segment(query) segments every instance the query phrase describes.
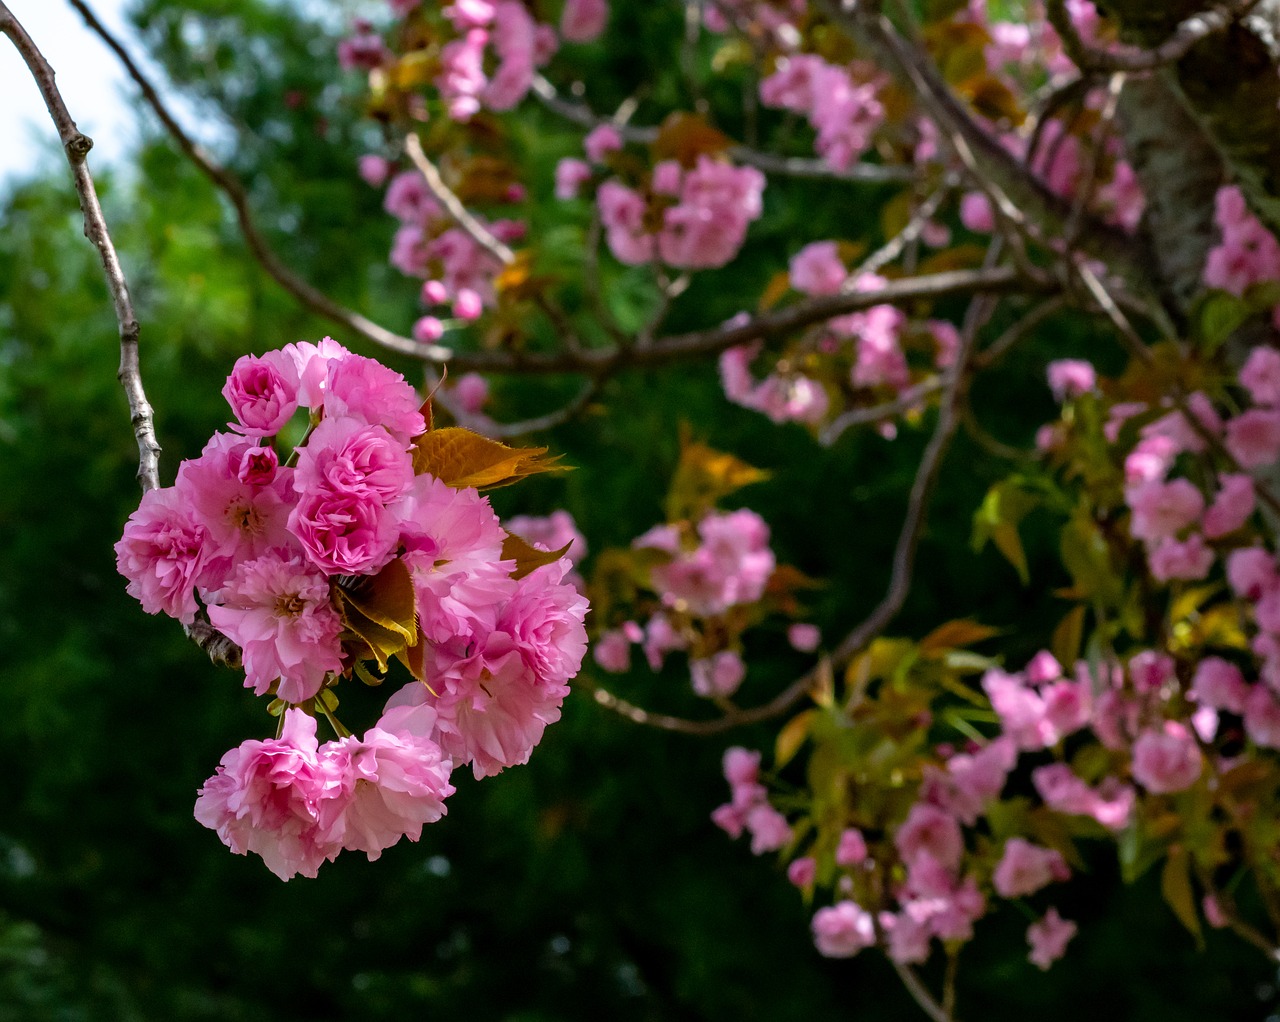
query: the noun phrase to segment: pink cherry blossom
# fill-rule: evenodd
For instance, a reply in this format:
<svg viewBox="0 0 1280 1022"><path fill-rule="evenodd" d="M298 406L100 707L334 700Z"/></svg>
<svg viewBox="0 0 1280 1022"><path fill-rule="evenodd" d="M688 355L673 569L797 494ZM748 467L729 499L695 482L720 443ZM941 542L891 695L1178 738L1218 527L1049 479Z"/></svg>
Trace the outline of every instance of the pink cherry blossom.
<svg viewBox="0 0 1280 1022"><path fill-rule="evenodd" d="M279 679L278 697L294 705L318 694L327 673L342 669L342 653L339 637L344 625L331 602L329 580L295 552L275 550L239 565L220 593L221 603L207 608L211 624L242 647L247 686L262 696Z"/></svg>
<svg viewBox="0 0 1280 1022"><path fill-rule="evenodd" d="M964 848L960 827L954 817L936 806L917 801L894 837L894 842L904 862L911 863L920 853L926 853L946 868L953 869L958 867Z"/></svg>
<svg viewBox="0 0 1280 1022"><path fill-rule="evenodd" d="M1126 490L1125 499L1133 511L1130 530L1135 539L1156 540L1172 536L1198 519L1204 508L1204 497L1192 483L1184 479L1176 479L1166 483L1155 481L1144 483Z"/></svg>
<svg viewBox="0 0 1280 1022"><path fill-rule="evenodd" d="M1160 539L1149 555L1149 564L1153 578L1161 583L1173 580L1200 580L1206 578L1216 557L1214 551L1205 544L1200 534L1194 533L1182 542L1172 538Z"/></svg>
<svg viewBox="0 0 1280 1022"><path fill-rule="evenodd" d="M616 126L608 123L601 123L592 129L584 139L584 151L591 162L598 164L603 164L610 153L620 151L623 145L623 141L620 133Z"/></svg>
<svg viewBox="0 0 1280 1022"><path fill-rule="evenodd" d="M236 419L231 428L247 436L273 437L291 417L298 406L298 374L294 360L282 351L274 351L260 358L250 355L239 357L222 391Z"/></svg>
<svg viewBox="0 0 1280 1022"><path fill-rule="evenodd" d="M1096 384L1096 373L1092 364L1086 361L1077 359L1062 359L1049 363L1047 373L1049 386L1056 401L1060 403L1066 400L1079 397L1095 388Z"/></svg>
<svg viewBox="0 0 1280 1022"><path fill-rule="evenodd" d="M1256 495L1252 477L1244 473L1223 474L1219 479L1220 489L1204 515L1203 528L1205 536L1212 539L1226 535L1242 527L1255 510Z"/></svg>
<svg viewBox="0 0 1280 1022"><path fill-rule="evenodd" d="M1062 919L1055 908L1050 908L1043 918L1029 927L1027 933L1027 941L1031 948L1029 960L1042 970L1046 970L1065 953L1066 946L1078 931L1077 923Z"/></svg>
<svg viewBox="0 0 1280 1022"><path fill-rule="evenodd" d="M208 531L191 512L189 505L172 486L148 491L125 525L122 539L115 544L118 571L128 580L127 592L139 601L146 612L152 614L162 612L186 624L193 622L198 608L195 587L215 581L206 576L212 543Z"/></svg>
<svg viewBox="0 0 1280 1022"><path fill-rule="evenodd" d="M876 935L873 917L853 901L845 900L831 906L819 909L813 917L812 928L815 945L822 955L833 958L846 958L854 956L861 950L876 945Z"/></svg>
<svg viewBox="0 0 1280 1022"><path fill-rule="evenodd" d="M631 642L620 629L610 629L602 633L591 645L592 658L602 669L611 673L624 673L630 669L631 657Z"/></svg>
<svg viewBox="0 0 1280 1022"><path fill-rule="evenodd" d="M1166 721L1162 730L1146 730L1139 735L1134 745L1132 770L1134 779L1150 792L1161 794L1184 790L1196 782L1202 772L1203 758L1195 739L1185 727L1173 721Z"/></svg>
<svg viewBox="0 0 1280 1022"><path fill-rule="evenodd" d="M821 642L821 632L817 625L808 623L798 622L789 626L787 632L787 639L792 648L802 653L810 653L816 650Z"/></svg>
<svg viewBox="0 0 1280 1022"><path fill-rule="evenodd" d="M560 23L560 33L566 40L582 43L593 41L599 37L604 30L609 14L609 8L606 0L566 0Z"/></svg>
<svg viewBox="0 0 1280 1022"><path fill-rule="evenodd" d="M803 293L813 295L832 295L838 293L848 276L848 272L838 254L838 247L834 241L812 242L800 250L791 260L789 268L791 287Z"/></svg>
<svg viewBox="0 0 1280 1022"><path fill-rule="evenodd" d="M1230 662L1218 657L1206 657L1197 666L1194 676L1190 696L1203 705L1239 714L1243 711L1249 688L1239 668Z"/></svg>
<svg viewBox="0 0 1280 1022"><path fill-rule="evenodd" d="M792 860L787 869L787 878L792 885L802 889L812 885L816 877L817 867L816 861L811 855Z"/></svg>
<svg viewBox="0 0 1280 1022"><path fill-rule="evenodd" d="M1070 872L1061 854L1056 850L1038 846L1018 837L1007 840L1002 857L993 874L993 884L997 893L1006 898L1023 897L1034 893L1050 883L1068 879Z"/></svg>
<svg viewBox="0 0 1280 1022"><path fill-rule="evenodd" d="M562 201L570 200L578 197L584 184L591 179L593 169L585 162L575 158L565 158L560 160L556 166L554 192L556 198Z"/></svg>
<svg viewBox="0 0 1280 1022"><path fill-rule="evenodd" d="M1276 559L1274 554L1262 547L1250 547L1233 551L1227 558L1227 575L1229 584L1236 595L1256 601L1265 593L1280 587L1280 575L1277 571Z"/></svg>
<svg viewBox="0 0 1280 1022"><path fill-rule="evenodd" d="M690 667L693 691L698 695L707 698L732 696L737 690L745 676L746 669L740 655L733 651L720 651L709 658L695 659L690 662Z"/></svg>
<svg viewBox="0 0 1280 1022"><path fill-rule="evenodd" d="M1254 408L1246 411L1232 419L1226 425L1225 445L1228 451L1244 469L1248 469L1272 464L1280 458L1280 409L1269 409Z"/></svg>
<svg viewBox="0 0 1280 1022"><path fill-rule="evenodd" d="M1280 406L1280 351L1270 347L1259 346L1253 348L1240 371L1239 377L1241 385L1245 387L1256 404L1266 406Z"/></svg>
<svg viewBox="0 0 1280 1022"><path fill-rule="evenodd" d="M1264 748L1280 749L1280 703L1275 694L1265 685L1259 684L1251 687L1244 701L1243 712L1245 731L1251 741Z"/></svg>
<svg viewBox="0 0 1280 1022"><path fill-rule="evenodd" d="M318 822L323 801L336 795L336 785L319 767L315 719L298 709L287 710L280 739L249 740L224 755L216 772L201 789L195 807L196 820L217 832L221 840L236 854L258 853L271 871L285 881L297 873L314 878L321 863L336 856L341 847L323 839Z"/></svg>
<svg viewBox="0 0 1280 1022"><path fill-rule="evenodd" d="M841 833L835 853L835 865L845 868L860 865L868 858L868 849L863 835L858 829L848 828Z"/></svg>
<svg viewBox="0 0 1280 1022"><path fill-rule="evenodd" d="M371 425L383 426L395 439L405 443L425 430L426 422L420 410L421 400L402 375L367 357L349 354L330 361L323 405L326 416L331 419L346 417Z"/></svg>

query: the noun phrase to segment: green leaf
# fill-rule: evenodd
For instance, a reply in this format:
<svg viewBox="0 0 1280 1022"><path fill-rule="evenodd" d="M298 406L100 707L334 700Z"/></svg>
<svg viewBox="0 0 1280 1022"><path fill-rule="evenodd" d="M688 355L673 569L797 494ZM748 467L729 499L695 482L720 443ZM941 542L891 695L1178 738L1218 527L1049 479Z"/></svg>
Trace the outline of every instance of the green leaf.
<svg viewBox="0 0 1280 1022"><path fill-rule="evenodd" d="M1161 891L1164 899L1179 920L1195 939L1198 946L1203 948L1203 936L1191 876L1191 857L1185 848L1179 847L1170 851L1161 873Z"/></svg>
<svg viewBox="0 0 1280 1022"><path fill-rule="evenodd" d="M1196 321L1199 337L1203 341L1207 355L1215 352L1255 311L1248 301L1224 291L1213 291L1200 302Z"/></svg>
<svg viewBox="0 0 1280 1022"><path fill-rule="evenodd" d="M975 552L980 552L988 542L994 543L998 550L1015 569L1024 585L1029 584L1029 570L1017 526L1028 514L1042 503L1041 497L1022 488L1013 480L1004 480L991 488L986 495L981 506L975 514L971 544Z"/></svg>

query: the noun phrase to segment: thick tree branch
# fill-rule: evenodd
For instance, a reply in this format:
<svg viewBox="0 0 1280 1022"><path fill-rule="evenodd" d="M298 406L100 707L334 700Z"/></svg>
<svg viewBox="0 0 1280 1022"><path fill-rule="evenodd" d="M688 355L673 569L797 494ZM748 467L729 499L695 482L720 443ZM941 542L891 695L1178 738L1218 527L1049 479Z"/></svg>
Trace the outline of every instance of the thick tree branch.
<svg viewBox="0 0 1280 1022"><path fill-rule="evenodd" d="M159 487L159 456L161 449L154 430L153 411L146 397L140 373L139 354L139 327L124 274L106 224L86 158L93 140L79 131L56 85L54 71L8 7L0 1L0 32L9 37L27 65L39 88L51 118L58 131L66 157L71 168L84 221L84 234L98 250L118 321L121 350L118 378L125 392L139 453L138 481L144 493Z"/></svg>
<svg viewBox="0 0 1280 1022"><path fill-rule="evenodd" d="M1150 71L1181 60L1195 45L1212 35L1224 31L1258 5L1259 0L1232 0L1193 14L1179 23L1167 39L1150 49L1108 51L1090 47L1081 38L1063 0L1047 0L1047 16L1062 41L1068 56L1082 71L1123 72Z"/></svg>
<svg viewBox="0 0 1280 1022"><path fill-rule="evenodd" d="M823 0L822 6L842 29L861 42L885 70L909 88L937 123L943 142L953 150L977 185L983 188L992 200L997 214L1039 239L1061 235L1070 214L1070 205L1052 192L1028 166L1003 147L995 137L977 121L946 85L933 61L913 42L902 37L886 17L853 0ZM1080 247L1106 264L1139 287L1147 282L1144 263L1133 241L1120 231L1092 217L1084 217L1080 229Z"/></svg>

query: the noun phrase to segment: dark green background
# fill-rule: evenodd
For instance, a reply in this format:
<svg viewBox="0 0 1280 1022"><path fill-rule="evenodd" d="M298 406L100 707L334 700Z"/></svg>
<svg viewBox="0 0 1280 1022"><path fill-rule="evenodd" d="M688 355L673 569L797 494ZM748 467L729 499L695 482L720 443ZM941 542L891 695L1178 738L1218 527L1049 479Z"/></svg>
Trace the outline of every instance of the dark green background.
<svg viewBox="0 0 1280 1022"><path fill-rule="evenodd" d="M707 819L726 794L718 759L730 742L769 747L767 727L710 742L638 728L574 693L529 765L478 784L460 775L447 819L372 864L347 854L312 881L278 882L256 858L234 857L190 815L195 792L228 747L271 729L263 707L231 673L212 670L171 621L148 617L126 595L110 549L136 500L136 454L117 382L115 320L63 166L53 163L0 201L0 777L0 1020L298 1020L433 1017L480 1020L901 1019L916 1012L881 957L825 962L808 942L808 912L775 863L727 840ZM923 432L907 429L895 443L859 432L824 451L797 427L779 428L722 400L712 363L614 379L595 411L544 439L580 470L497 494L500 513L570 508L595 549L625 542L660 519L660 495L678 456L678 425L775 473L772 481L739 495L772 523L778 556L829 583L811 599L816 619L835 637L877 602ZM251 0L172 4L152 0L135 6L147 43L180 89L202 99L226 127L221 155L249 183L264 225L294 267L340 298L403 331L413 322L415 288L384 265L393 225L352 168L377 135L360 117L359 80L336 75L331 36L286 6ZM165 482L228 416L218 390L235 357L332 332L302 312L252 264L219 197L141 118L137 161L98 178L139 309L146 383L157 414ZM960 968L963 1018L1264 1019L1275 1000L1271 971L1254 951L1213 933L1203 956L1160 903L1154 877L1122 890L1108 849L1097 849L1091 871L1054 897L1082 929L1067 959L1046 976L1025 963L1024 917L1009 907L982 922ZM1051 538L1029 523L1033 586L1023 591L1007 564L968 550L969 520L986 487L1007 471L961 436L945 471L921 549L916 587L896 629L918 636L940 621L972 613L1009 630L1004 646L1013 662L1036 649L1058 609L1048 592L1058 582ZM701 276L670 316L672 330L711 325L743 308L804 241L875 234L885 189L776 184L741 262ZM676 6L617 1L607 47L571 51L602 110L642 85L642 122L688 100L678 76L653 77L679 33ZM1066 323L1014 356L977 394L985 424L1002 439L1024 443L1053 410L1042 376L1047 358L1079 352L1117 369L1118 353L1081 323ZM549 201L555 158L576 151L576 139L534 108L507 120L514 144L530 164L532 236L547 239L566 218L580 228L586 209ZM752 640L744 702L764 700L804 666L773 626ZM609 679L628 698L678 712L701 713L676 662L662 675ZM495 414L508 417L553 407L573 380L496 381ZM636 319L652 301L641 272L606 267L607 299L620 317ZM573 231L549 244L569 272L579 258ZM729 81L711 91L726 107L750 82Z"/></svg>

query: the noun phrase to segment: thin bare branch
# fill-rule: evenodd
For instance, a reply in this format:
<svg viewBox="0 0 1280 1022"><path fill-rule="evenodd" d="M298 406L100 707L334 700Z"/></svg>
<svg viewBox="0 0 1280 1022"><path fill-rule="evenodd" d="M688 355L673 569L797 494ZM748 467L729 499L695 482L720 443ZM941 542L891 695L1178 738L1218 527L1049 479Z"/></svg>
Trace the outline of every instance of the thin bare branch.
<svg viewBox="0 0 1280 1022"><path fill-rule="evenodd" d="M910 966L896 961L891 961L904 986L920 1008L935 1022L956 1022L950 1011L937 1001Z"/></svg>
<svg viewBox="0 0 1280 1022"><path fill-rule="evenodd" d="M716 735L743 725L765 721L787 713L809 693L821 675L831 668L841 669L889 624L902 608L910 591L916 552L925 521L930 496L959 421L960 406L967 384L973 331L965 331L955 364L948 372L947 390L940 404L936 425L919 463L892 558L890 577L884 596L867 617L846 635L826 663L821 663L798 678L767 703L754 707L734 710L722 716L700 721L647 711L588 681L595 702L642 725L699 736Z"/></svg>
<svg viewBox="0 0 1280 1022"><path fill-rule="evenodd" d="M272 278L306 307L380 347L429 361L442 362L452 359L452 350L442 346L422 343L389 330L364 316L341 305L314 287L284 263L258 227L250 206L247 191L239 180L221 165L181 127L141 69L117 39L97 18L84 0L68 0L89 27L114 53L158 119L182 152L231 202L241 231L253 256Z"/></svg>
<svg viewBox="0 0 1280 1022"><path fill-rule="evenodd" d="M1080 36L1063 0L1048 0L1047 9L1048 18L1062 40L1067 55L1082 71L1137 72L1150 71L1179 61L1196 45L1210 36L1223 31L1244 17L1258 4L1260 0L1234 0L1214 5L1183 20L1165 41L1150 49L1101 50L1089 46Z"/></svg>
<svg viewBox="0 0 1280 1022"><path fill-rule="evenodd" d="M947 179L927 197L914 212L907 224L895 236L865 259L850 276L850 283L855 282L860 274L875 273L901 256L907 247L919 239L926 226L941 206L951 195L958 182L958 175L949 175Z"/></svg>
<svg viewBox="0 0 1280 1022"><path fill-rule="evenodd" d="M514 252L490 232L466 207L452 190L447 186L436 167L426 155L416 134L411 132L405 139L405 150L411 161L424 179L431 194L444 207L446 212L473 241L505 266L510 266L515 260Z"/></svg>
<svg viewBox="0 0 1280 1022"><path fill-rule="evenodd" d="M886 418L904 413L920 405L923 399L943 388L943 378L934 376L902 392L895 400L871 406L851 409L836 418L823 429L817 438L822 446L831 446L847 430L856 426L878 422Z"/></svg>
<svg viewBox="0 0 1280 1022"><path fill-rule="evenodd" d="M1009 351L1045 321L1066 307L1067 303L1063 295L1055 295L1038 304L1008 328L991 344L975 356L974 365L977 370L987 369L999 362Z"/></svg>
<svg viewBox="0 0 1280 1022"><path fill-rule="evenodd" d="M125 392L139 455L138 481L144 493L159 487L159 456L161 449L155 433L153 411L146 397L141 377L139 358L139 327L126 280L105 220L86 158L94 142L78 130L56 85L54 71L23 27L5 4L0 1L0 32L9 37L27 65L39 88L51 118L57 130L73 176L84 221L84 234L98 250L118 322L121 352L118 378Z"/></svg>

